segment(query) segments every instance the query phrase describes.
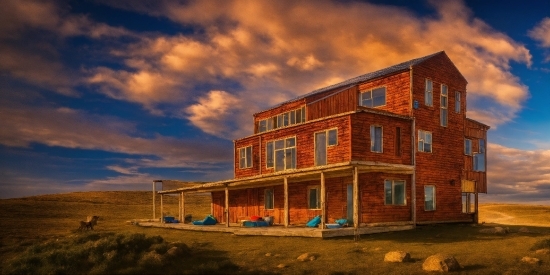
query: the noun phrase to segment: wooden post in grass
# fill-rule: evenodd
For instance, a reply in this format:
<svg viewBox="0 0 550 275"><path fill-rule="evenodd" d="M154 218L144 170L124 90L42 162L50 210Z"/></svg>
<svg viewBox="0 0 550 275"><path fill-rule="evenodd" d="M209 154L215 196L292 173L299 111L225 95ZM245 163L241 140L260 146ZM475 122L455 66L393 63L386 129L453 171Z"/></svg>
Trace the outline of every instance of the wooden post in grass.
<svg viewBox="0 0 550 275"><path fill-rule="evenodd" d="M284 200L284 216L283 218L284 222L284 226L287 227L289 226L289 209L288 190L288 178L286 177L284 177Z"/></svg>
<svg viewBox="0 0 550 275"><path fill-rule="evenodd" d="M323 229L325 228L326 216L326 207L325 198L326 194L325 183L325 176L323 172L321 172L321 180L320 201L322 210L321 215L322 215L321 218L320 228Z"/></svg>
<svg viewBox="0 0 550 275"><path fill-rule="evenodd" d="M157 219L156 218L156 211L155 207L156 201L155 203L156 195L156 181L153 181L153 220Z"/></svg>
<svg viewBox="0 0 550 275"><path fill-rule="evenodd" d="M185 193L183 192L181 192L181 213L180 222L184 223L185 219Z"/></svg>
<svg viewBox="0 0 550 275"><path fill-rule="evenodd" d="M354 227L356 231L359 226L359 200L358 179L358 169L356 165L353 169L353 217Z"/></svg>
<svg viewBox="0 0 550 275"><path fill-rule="evenodd" d="M229 191L227 185L225 188L225 213L226 223L226 227L229 227Z"/></svg>

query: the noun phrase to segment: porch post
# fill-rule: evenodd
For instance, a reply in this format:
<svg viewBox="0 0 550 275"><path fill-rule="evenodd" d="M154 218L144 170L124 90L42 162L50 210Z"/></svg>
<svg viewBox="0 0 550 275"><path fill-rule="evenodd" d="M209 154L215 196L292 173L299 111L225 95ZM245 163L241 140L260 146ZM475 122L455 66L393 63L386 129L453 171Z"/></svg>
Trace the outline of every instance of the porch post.
<svg viewBox="0 0 550 275"><path fill-rule="evenodd" d="M225 188L225 213L226 223L226 227L229 227L229 191L227 185Z"/></svg>
<svg viewBox="0 0 550 275"><path fill-rule="evenodd" d="M325 228L326 216L326 204L325 199L326 195L325 182L325 177L323 172L321 172L321 185L320 196L321 200L320 200L322 212L322 216L320 226L321 230Z"/></svg>
<svg viewBox="0 0 550 275"><path fill-rule="evenodd" d="M160 202L161 218L161 223L164 223L164 219L163 206L163 198L164 194L161 194L160 198Z"/></svg>
<svg viewBox="0 0 550 275"><path fill-rule="evenodd" d="M156 181L153 181L153 220L156 219L156 212L155 205L156 201L155 203L156 193Z"/></svg>
<svg viewBox="0 0 550 275"><path fill-rule="evenodd" d="M478 197L477 180L475 183L475 206L474 223L478 224L477 223L479 222L478 209Z"/></svg>
<svg viewBox="0 0 550 275"><path fill-rule="evenodd" d="M185 219L185 193L183 192L181 192L181 210L182 214L181 215L180 222L184 223Z"/></svg>
<svg viewBox="0 0 550 275"><path fill-rule="evenodd" d="M287 227L289 226L289 209L288 190L288 178L286 177L284 177L284 226Z"/></svg>
<svg viewBox="0 0 550 275"><path fill-rule="evenodd" d="M353 215L354 227L356 230L359 226L359 200L358 179L358 170L357 166L355 166L353 172Z"/></svg>
<svg viewBox="0 0 550 275"><path fill-rule="evenodd" d="M181 220L181 218L182 212L181 214L182 207L181 194L178 194L178 215L177 219L180 220Z"/></svg>

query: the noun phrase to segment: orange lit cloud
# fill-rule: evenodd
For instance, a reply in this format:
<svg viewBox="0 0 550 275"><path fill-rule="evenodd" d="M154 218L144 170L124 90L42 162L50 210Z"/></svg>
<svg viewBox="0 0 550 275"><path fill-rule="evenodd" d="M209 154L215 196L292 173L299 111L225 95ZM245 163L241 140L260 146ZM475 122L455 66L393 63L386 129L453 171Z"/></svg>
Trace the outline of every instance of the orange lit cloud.
<svg viewBox="0 0 550 275"><path fill-rule="evenodd" d="M488 150L488 174L489 194L486 200L515 202L525 201L528 197L531 203L550 203L550 150L538 149L540 150L521 150L507 147L496 144L489 143Z"/></svg>
<svg viewBox="0 0 550 275"><path fill-rule="evenodd" d="M173 21L187 25L191 24L205 31L199 34L149 37L119 55L133 71L149 72L153 68L167 81L174 84L172 89L160 91L151 97L142 97L141 103L165 100L167 94L182 104L194 106L201 103L185 101L190 93L203 95L197 98L209 98L210 90L195 90L193 84L208 83L220 87L229 82L237 82L242 88L224 91L241 100L241 111L247 115L282 101L330 84L414 58L445 50L469 82L468 91L473 104L479 98L491 106L472 104L469 116L495 126L508 122L516 116L529 96L528 88L510 72L510 62L515 61L531 66L531 56L527 48L506 35L493 29L481 20L474 18L470 10L460 1L429 2L436 8L438 15L422 18L400 7L351 2L317 1L279 1L266 3L261 1L225 1L214 4L207 1L190 1L185 4L167 1L152 9L144 9L138 4L128 4L133 8L159 16L165 16ZM223 127L216 133L218 123L210 124L208 119L199 124L196 114L187 107L187 114L192 123L211 134L227 136ZM234 128L240 132L245 128L251 133L250 119L243 115L242 126ZM118 89L124 90L128 100L136 101L130 87L126 85ZM227 117L227 121L234 121L234 117Z"/></svg>
<svg viewBox="0 0 550 275"><path fill-rule="evenodd" d="M529 32L529 36L540 43L541 46L545 48L550 48L550 17L546 17L536 26L531 30ZM550 54L548 54L545 60L546 62L550 61Z"/></svg>

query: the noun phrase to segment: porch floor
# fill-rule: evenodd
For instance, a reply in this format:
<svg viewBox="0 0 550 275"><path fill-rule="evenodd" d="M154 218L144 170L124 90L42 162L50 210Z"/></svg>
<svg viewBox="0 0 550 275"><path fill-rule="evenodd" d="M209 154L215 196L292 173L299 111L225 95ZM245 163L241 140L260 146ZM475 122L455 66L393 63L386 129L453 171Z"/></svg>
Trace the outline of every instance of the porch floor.
<svg viewBox="0 0 550 275"><path fill-rule="evenodd" d="M145 221L136 220L131 223L144 227L167 228L173 229L194 231L211 232L216 232L233 233L234 235L249 236L283 236L306 237L328 238L333 237L358 235L407 230L413 229L414 225L410 223L382 226L369 226L359 227L356 232L353 227L348 227L333 229L328 229L312 228L296 226L285 227L281 225L277 225L265 227L243 227L236 223L227 227L226 224L222 224L199 226L191 224L177 223L164 223L149 220Z"/></svg>

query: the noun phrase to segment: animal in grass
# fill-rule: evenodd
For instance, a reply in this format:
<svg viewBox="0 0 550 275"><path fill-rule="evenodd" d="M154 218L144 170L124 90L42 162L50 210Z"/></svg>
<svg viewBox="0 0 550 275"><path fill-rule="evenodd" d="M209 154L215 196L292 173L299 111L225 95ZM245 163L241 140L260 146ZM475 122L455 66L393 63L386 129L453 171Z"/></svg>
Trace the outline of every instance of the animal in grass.
<svg viewBox="0 0 550 275"><path fill-rule="evenodd" d="M99 216L88 216L87 221L80 221L80 225L79 230L86 230L90 229L93 230L93 226L97 224L97 220L99 219Z"/></svg>

